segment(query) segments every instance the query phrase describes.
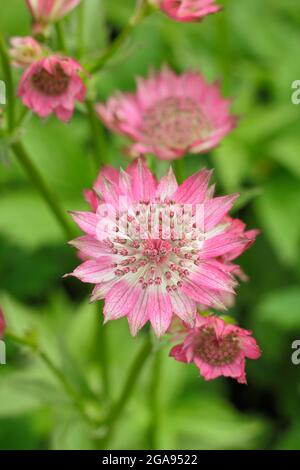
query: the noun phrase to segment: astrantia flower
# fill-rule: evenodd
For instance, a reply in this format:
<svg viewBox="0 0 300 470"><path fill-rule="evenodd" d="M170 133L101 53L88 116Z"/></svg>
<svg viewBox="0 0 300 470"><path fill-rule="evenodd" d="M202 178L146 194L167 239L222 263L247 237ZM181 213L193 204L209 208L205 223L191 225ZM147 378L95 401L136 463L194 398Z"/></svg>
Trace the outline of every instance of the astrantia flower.
<svg viewBox="0 0 300 470"><path fill-rule="evenodd" d="M107 126L114 131L127 136L134 142L130 150L132 155L136 156L142 154L152 153L161 159L176 159L188 152L195 153L206 152L217 145L223 137L233 129L236 123L236 118L229 115L230 101L222 98L218 84L207 84L200 73L188 72L178 76L172 71L165 67L161 72L146 79L138 79L138 88L135 94L120 94L110 98L106 105L98 104L96 108L99 115Z"/></svg>
<svg viewBox="0 0 300 470"><path fill-rule="evenodd" d="M92 212L73 212L73 218L86 235L71 242L87 260L71 273L82 281L96 285L91 300L105 299L104 317L106 321L128 316L131 334L135 335L149 320L158 336L165 334L174 315L193 327L196 316L196 304L224 308L222 299L225 293L233 293L236 282L231 272L221 258L228 252L247 246L248 241L245 237L232 231L233 221L224 221L237 196L213 197L213 190L209 186L210 172L205 170L196 173L179 186L171 169L158 183L142 159L137 159L124 171L118 172L112 168L102 170L95 184L94 190L86 192L85 196L92 208Z"/></svg>
<svg viewBox="0 0 300 470"><path fill-rule="evenodd" d="M245 358L256 359L260 358L260 350L251 332L233 325L225 323L222 319L215 316L202 317L198 315L196 321L195 328L187 328L187 333L182 343L172 348L170 355L178 361L182 362L195 363L205 380L211 380L220 376L231 377L235 379L240 383L246 383L245 366Z"/></svg>
<svg viewBox="0 0 300 470"><path fill-rule="evenodd" d="M1 339L3 335L6 327L6 323L4 315L2 310L0 307L0 337Z"/></svg>
<svg viewBox="0 0 300 470"><path fill-rule="evenodd" d="M63 17L79 4L82 0L26 0L26 3L31 13L34 20L34 32L36 33L43 32L49 23L53 22Z"/></svg>
<svg viewBox="0 0 300 470"><path fill-rule="evenodd" d="M218 12L221 8L217 5L216 6L215 0L156 0L162 11L170 17L175 20L181 22L195 22L200 21L206 16L210 14Z"/></svg>
<svg viewBox="0 0 300 470"><path fill-rule="evenodd" d="M12 62L14 66L24 68L28 66L34 62L42 58L43 54L42 49L39 43L33 38L29 36L30 37L14 37L10 40L11 46L9 52Z"/></svg>
<svg viewBox="0 0 300 470"><path fill-rule="evenodd" d="M42 117L46 117L53 113L61 120L65 122L69 121L73 114L76 101L83 102L86 92L86 88L78 73L83 69L77 62L70 58L53 55L35 62L26 69L21 79L18 91L18 95L22 98L23 104Z"/></svg>

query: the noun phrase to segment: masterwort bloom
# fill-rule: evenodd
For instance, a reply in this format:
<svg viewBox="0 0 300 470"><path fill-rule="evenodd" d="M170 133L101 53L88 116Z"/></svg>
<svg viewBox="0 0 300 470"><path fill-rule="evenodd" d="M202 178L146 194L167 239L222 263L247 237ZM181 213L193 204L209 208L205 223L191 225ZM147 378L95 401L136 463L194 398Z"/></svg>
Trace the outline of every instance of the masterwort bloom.
<svg viewBox="0 0 300 470"><path fill-rule="evenodd" d="M0 309L0 338L2 338L6 327L6 323L5 319L4 314L1 308Z"/></svg>
<svg viewBox="0 0 300 470"><path fill-rule="evenodd" d="M167 331L174 316L179 318L192 327L195 321L197 304L221 309L225 307L223 300L225 293L233 294L236 283L230 264L225 263L223 257L234 250L244 251L249 245L249 238L242 233L236 233L233 220L225 220L238 195L213 197L213 188L209 186L211 171L202 170L190 177L179 187L172 170L158 182L147 167L142 158L136 160L124 171L119 172L110 167L104 168L97 179L93 190L84 193L91 206L91 212L73 212L72 217L86 234L70 243L79 250L80 258L86 260L71 274L83 282L95 284L91 300L105 299L104 316L107 321L127 316L131 332L134 336L149 320L157 336L161 336Z"/></svg>
<svg viewBox="0 0 300 470"><path fill-rule="evenodd" d="M190 363L193 362L198 368L205 380L211 380L220 376L231 377L235 379L240 383L246 383L245 364L245 358L256 359L260 357L260 350L251 332L231 324L226 324L224 320L214 315L203 317L198 314L194 328L186 327L186 334L182 343L177 345L172 348L170 355L180 362Z"/></svg>
<svg viewBox="0 0 300 470"><path fill-rule="evenodd" d="M26 3L34 20L34 24L33 28L35 33L39 33L44 32L47 28L48 24L56 21L61 18L67 14L79 4L82 0L26 0Z"/></svg>
<svg viewBox="0 0 300 470"><path fill-rule="evenodd" d="M166 14L171 18L179 22L195 22L200 21L206 16L210 14L215 13L221 10L220 6L216 5L215 0L155 0L162 11Z"/></svg>
<svg viewBox="0 0 300 470"><path fill-rule="evenodd" d="M40 45L34 38L29 36L25 37L15 37L11 38L10 42L11 46L9 52L12 63L15 67L25 68L43 57L43 53L42 49Z"/></svg>
<svg viewBox="0 0 300 470"><path fill-rule="evenodd" d="M30 65L22 75L18 91L18 95L22 98L23 104L43 118L48 116L53 112L61 120L65 122L69 121L73 114L76 101L84 101L86 92L86 88L79 74L82 70L80 64L70 58L54 55L44 58Z"/></svg>
<svg viewBox="0 0 300 470"><path fill-rule="evenodd" d="M138 79L136 94L127 93L119 94L110 98L106 105L99 104L95 107L100 117L109 128L128 137L133 143L129 152L134 156L145 154L153 154L164 160L178 159L188 152L195 153L203 153L218 145L222 138L236 126L236 118L229 115L230 101L221 97L219 84L208 84L200 73L188 72L178 75L165 66L161 72L153 75L146 79Z"/></svg>

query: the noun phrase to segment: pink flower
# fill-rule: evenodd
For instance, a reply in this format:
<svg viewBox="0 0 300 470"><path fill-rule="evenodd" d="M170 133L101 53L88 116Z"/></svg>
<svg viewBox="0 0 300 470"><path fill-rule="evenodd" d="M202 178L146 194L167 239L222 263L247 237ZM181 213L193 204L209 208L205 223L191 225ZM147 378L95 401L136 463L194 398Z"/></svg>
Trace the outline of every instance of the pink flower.
<svg viewBox="0 0 300 470"><path fill-rule="evenodd" d="M195 22L200 21L206 16L210 14L215 13L221 10L221 8L215 4L215 0L158 0L158 4L163 12L173 19L180 22Z"/></svg>
<svg viewBox="0 0 300 470"><path fill-rule="evenodd" d="M42 49L40 45L34 38L30 37L14 37L10 39L11 47L9 51L12 62L15 67L19 67L24 68L30 65L34 62L42 58L43 54Z"/></svg>
<svg viewBox="0 0 300 470"><path fill-rule="evenodd" d="M260 232L256 229L247 231L246 226L241 220L228 217L225 217L223 222L229 224L230 228L226 234L227 242L231 240L232 241L230 250L226 251L218 260L224 264L224 269L228 270L232 276L236 277L245 282L249 280L248 276L243 271L240 266L234 263L234 260L240 256L244 252L252 246L255 241L257 236ZM235 302L235 295L231 293L227 293L221 294L223 303L228 308L234 307ZM223 241L225 241L224 235L220 234ZM204 306L200 306L201 309L205 308ZM214 240L217 241L218 237ZM241 243L242 239L244 243Z"/></svg>
<svg viewBox="0 0 300 470"><path fill-rule="evenodd" d="M234 293L235 279L222 259L225 254L246 245L245 238L232 231L233 222L223 222L238 196L213 197L213 190L209 186L210 172L204 169L189 178L179 187L172 170L158 182L147 167L143 159L137 159L124 171L118 172L110 166L101 171L93 190L84 193L93 211L72 213L74 219L86 235L71 242L86 259L72 274L83 282L95 284L91 300L105 299L105 322L127 316L131 332L134 336L149 320L158 337L168 330L172 317L177 316L192 327L195 321L197 304L225 308L222 299L225 293Z"/></svg>
<svg viewBox="0 0 300 470"><path fill-rule="evenodd" d="M138 88L135 94L121 94L111 97L106 105L98 104L96 108L100 117L109 128L128 137L134 142L130 151L133 156L151 153L164 160L178 159L188 152L195 153L203 153L216 146L226 134L232 130L236 123L236 118L229 115L230 101L221 97L218 84L208 85L201 74L193 72L188 72L178 76L166 66L161 72L146 79L138 79Z"/></svg>
<svg viewBox="0 0 300 470"><path fill-rule="evenodd" d="M6 323L5 319L4 314L1 308L0 309L0 338L2 338L6 327Z"/></svg>
<svg viewBox="0 0 300 470"><path fill-rule="evenodd" d="M233 325L225 323L221 318L212 315L207 317L197 316L195 327L189 329L185 338L182 343L175 346L171 350L170 355L180 362L195 363L205 380L211 380L221 376L230 377L234 378L240 383L246 383L245 364L245 358L256 359L260 357L260 350L251 332Z"/></svg>
<svg viewBox="0 0 300 470"><path fill-rule="evenodd" d="M69 121L73 114L76 101L83 102L86 92L86 88L82 80L79 76L79 72L82 71L82 67L75 60L65 57L61 57L57 55L44 58L30 65L22 75L18 91L18 95L22 98L23 104L43 118L48 116L53 112L61 120L65 122Z"/></svg>
<svg viewBox="0 0 300 470"><path fill-rule="evenodd" d="M26 0L27 5L35 22L34 27L34 32L37 33L42 32L47 27L48 23L54 22L67 14L79 4L82 0Z"/></svg>

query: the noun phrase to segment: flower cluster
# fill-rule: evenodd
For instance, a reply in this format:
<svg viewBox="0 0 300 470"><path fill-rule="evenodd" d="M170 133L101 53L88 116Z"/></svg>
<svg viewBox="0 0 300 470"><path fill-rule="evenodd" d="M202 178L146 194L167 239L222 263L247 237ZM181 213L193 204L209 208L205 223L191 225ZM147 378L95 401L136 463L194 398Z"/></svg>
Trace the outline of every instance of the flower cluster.
<svg viewBox="0 0 300 470"><path fill-rule="evenodd" d="M166 66L160 73L151 75L147 80L138 79L136 93L119 94L110 98L106 105L98 104L97 109L99 116L110 129L126 136L134 142L130 149L131 155L136 156L142 154L152 153L161 159L167 160L180 158L188 152L193 153L205 153L217 145L223 137L235 127L236 118L229 114L230 101L221 97L219 84L208 84L200 73L192 72L187 72L178 76Z"/></svg>
<svg viewBox="0 0 300 470"><path fill-rule="evenodd" d="M61 18L67 14L79 4L82 0L26 0L26 3L32 16L33 20L33 29L34 33L44 33L47 31L48 25L56 21Z"/></svg>
<svg viewBox="0 0 300 470"><path fill-rule="evenodd" d="M197 309L226 309L226 296L234 295L240 268L233 261L255 241L257 230L246 231L245 226L240 220L231 218L228 214L238 195L215 197L213 187L209 186L211 171L201 170L179 185L171 169L158 182L147 166L144 159L138 158L124 171L119 172L109 166L101 170L92 191L86 191L85 196L91 207L91 212L73 212L72 217L86 234L70 243L79 250L81 258L85 260L72 274L83 282L95 284L91 300L105 299L104 316L106 321L127 317L131 332L134 336L149 321L158 337L169 331L173 318L179 318L187 327L189 332L182 347L174 350L172 354L176 359L190 361L191 355L186 346L192 338L202 337L201 322ZM225 341L219 339L221 351L225 344L230 350L229 358L239 364L239 376L235 370L233 376L244 382L241 369L244 364L244 358L250 354L240 342L234 349L235 335L227 336L227 332L234 330L224 328ZM205 349L207 357L212 354L211 360L213 365L215 348ZM209 326L211 334L204 342L206 347L213 335ZM236 336L242 335L242 330L236 328ZM217 369L227 373L230 368L229 362L228 369Z"/></svg>
<svg viewBox="0 0 300 470"><path fill-rule="evenodd" d="M22 99L24 105L31 109L41 117L46 117L53 113L61 120L65 122L69 121L73 114L76 101L83 102L85 97L86 88L78 74L82 69L79 63L70 58L53 55L35 62L25 70L20 82L18 94Z"/></svg>
<svg viewBox="0 0 300 470"><path fill-rule="evenodd" d="M186 71L179 74L164 65L160 71L151 73L147 78L138 78L135 92L120 92L110 97L107 102L92 103L90 97L80 109L88 111L94 134L97 129L97 117L112 131L125 137L129 143L126 151L132 160L126 169L118 171L110 166L102 167L92 189L85 190L85 198L90 206L90 211L70 213L84 235L70 242L77 250L82 263L70 275L93 285L92 301L105 300L104 313L105 322L127 317L131 334L135 335L149 322L157 338L169 334L179 343L172 348L170 355L178 361L195 363L204 379L210 380L222 375L246 384L245 358L258 359L260 351L250 332L226 322L215 314L203 314L209 310L224 311L234 304L238 280L248 279L235 260L254 243L258 230L247 230L244 222L229 215L238 195L215 196L214 185L210 185L212 172L203 168L179 184L171 167L159 181L147 166L146 157L150 155L162 160L178 160L188 154L205 154L217 146L237 125L237 117L231 113L231 100L222 96L219 83L208 83L200 71ZM69 57L58 27L57 36L60 52L50 50L45 44L52 25L76 7L82 0L25 0L33 19L31 36L11 38L9 53L12 65L23 69L18 89L18 95L25 106L42 118L54 115L63 122L68 122L72 116L77 102L85 102L87 90L85 82L95 70L95 66L86 65L89 75L78 61ZM130 22L128 30L149 11L149 3L153 4L172 19L179 22L199 22L206 16L221 9L214 0L144 0L137 2L137 9ZM120 35L109 50L100 55L94 63L102 65L111 57L127 34ZM0 337L5 329L4 317L0 310ZM179 325L179 336L173 324ZM43 184L42 192L49 196Z"/></svg>
<svg viewBox="0 0 300 470"><path fill-rule="evenodd" d="M240 383L246 383L245 366L245 358L256 359L260 358L260 350L255 340L251 335L251 332L231 324L226 324L224 320L214 315L211 315L206 317L197 315L194 328L190 328L187 324L182 326L182 343L174 346L169 354L178 361L187 363L194 362L205 380L211 380L220 376L231 377L235 379Z"/></svg>
<svg viewBox="0 0 300 470"><path fill-rule="evenodd" d="M171 18L176 21L181 22L195 22L200 21L206 16L220 11L221 7L215 4L215 0L155 0L162 11Z"/></svg>

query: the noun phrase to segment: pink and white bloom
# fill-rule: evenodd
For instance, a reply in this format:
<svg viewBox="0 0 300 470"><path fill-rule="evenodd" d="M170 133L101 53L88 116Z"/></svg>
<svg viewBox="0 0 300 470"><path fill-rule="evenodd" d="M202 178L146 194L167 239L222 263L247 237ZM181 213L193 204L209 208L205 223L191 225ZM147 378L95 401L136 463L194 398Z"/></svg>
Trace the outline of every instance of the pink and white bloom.
<svg viewBox="0 0 300 470"><path fill-rule="evenodd" d="M190 363L194 362L204 379L208 381L216 378L220 376L231 377L235 379L240 383L246 383L245 364L245 358L258 359L261 354L260 350L251 332L231 324L227 324L219 317L213 315L206 317L197 316L194 328L187 328L187 333L182 343L173 347L169 355L180 362Z"/></svg>
<svg viewBox="0 0 300 470"><path fill-rule="evenodd" d="M95 284L91 300L105 299L104 315L105 322L127 316L131 332L134 336L149 320L157 336L162 336L168 329L174 315L193 327L195 322L197 304L224 309L223 297L225 293L233 294L236 280L221 258L228 253L246 246L249 240L232 230L233 222L224 221L238 195L215 197L209 183L211 172L204 169L190 177L179 186L171 169L160 181L156 180L142 159L137 159L124 171L119 172L111 167L104 168L97 179L93 190L84 193L91 207L91 212L73 212L72 217L86 234L70 243L79 250L81 258L87 260L71 273L83 282Z"/></svg>
<svg viewBox="0 0 300 470"><path fill-rule="evenodd" d="M12 62L15 67L25 68L43 57L43 52L41 46L34 38L28 36L26 37L15 37L11 38L10 42L11 46L9 52Z"/></svg>
<svg viewBox="0 0 300 470"><path fill-rule="evenodd" d="M34 20L34 32L37 33L44 31L48 24L56 21L61 18L67 14L77 6L82 0L26 0L26 3Z"/></svg>
<svg viewBox="0 0 300 470"><path fill-rule="evenodd" d="M67 57L61 57L57 55L52 55L35 62L28 67L23 74L19 85L18 94L22 99L24 105L43 118L48 116L53 112L62 122L68 122L72 117L74 110L76 101L83 102L86 94L86 88L79 74L82 70L81 65L72 59Z"/></svg>
<svg viewBox="0 0 300 470"><path fill-rule="evenodd" d="M237 119L229 113L231 101L221 97L219 84L208 84L200 73L188 72L178 75L165 66L161 72L153 75L146 79L137 79L137 93L121 93L110 98L106 105L98 104L96 108L99 116L110 129L126 136L133 142L129 152L134 156L151 153L164 160L178 159L188 152L197 154L206 152L219 144L222 138L235 127Z"/></svg>
<svg viewBox="0 0 300 470"><path fill-rule="evenodd" d="M216 4L214 0L155 0L162 11L171 18L179 22L197 22L202 20L206 16L217 12L221 10L221 7Z"/></svg>
<svg viewBox="0 0 300 470"><path fill-rule="evenodd" d="M5 319L4 314L1 308L0 309L0 338L2 338L6 327L6 323Z"/></svg>

